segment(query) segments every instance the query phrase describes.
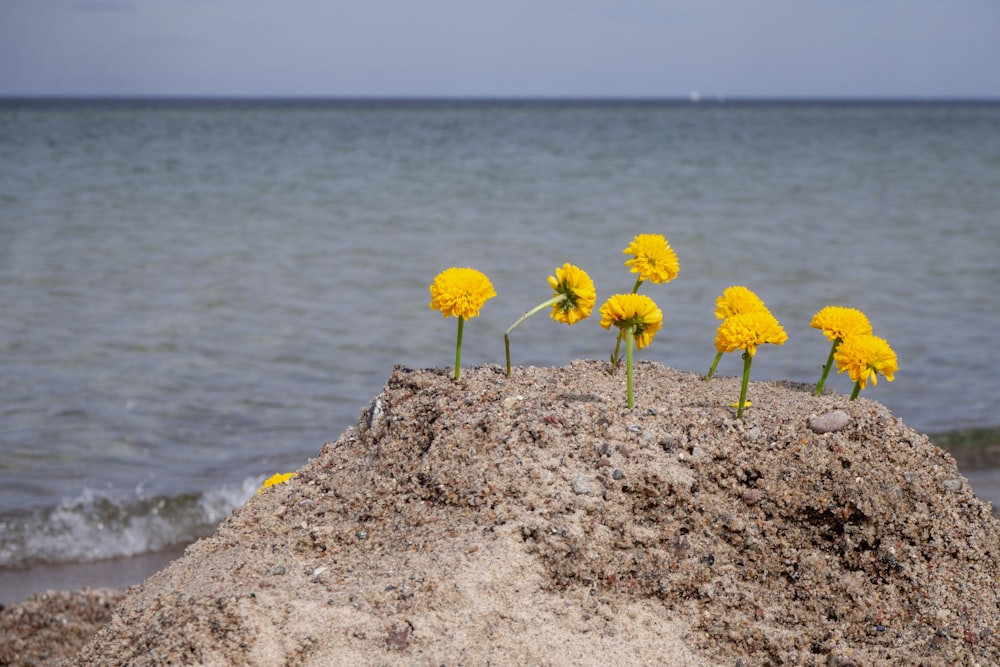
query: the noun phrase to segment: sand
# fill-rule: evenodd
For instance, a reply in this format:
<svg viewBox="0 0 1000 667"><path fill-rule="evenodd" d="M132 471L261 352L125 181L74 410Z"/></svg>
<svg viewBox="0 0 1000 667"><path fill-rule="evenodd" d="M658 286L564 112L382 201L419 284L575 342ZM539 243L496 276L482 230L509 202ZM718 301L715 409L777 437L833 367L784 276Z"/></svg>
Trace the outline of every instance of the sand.
<svg viewBox="0 0 1000 667"><path fill-rule="evenodd" d="M391 665L915 665L1000 665L1000 523L974 494L949 455L873 401L835 394L813 397L809 386L779 382L750 384L751 407L740 421L729 404L738 398L739 378L719 377L710 380L643 361L636 368L636 407L625 409L625 370L611 373L607 362L581 361L562 368L515 368L509 379L498 366L467 368L456 383L448 370L396 370L353 427L298 471L298 476L251 499L218 528L157 574L130 589L107 623L69 664L90 665ZM22 606L0 613L0 633L9 617ZM20 664L7 651L0 664Z"/></svg>
<svg viewBox="0 0 1000 667"><path fill-rule="evenodd" d="M124 590L89 590L85 591L56 591L36 594L27 599L0 611L0 665L21 667L62 664L63 660L69 659L111 619L113 610L126 594Z"/></svg>

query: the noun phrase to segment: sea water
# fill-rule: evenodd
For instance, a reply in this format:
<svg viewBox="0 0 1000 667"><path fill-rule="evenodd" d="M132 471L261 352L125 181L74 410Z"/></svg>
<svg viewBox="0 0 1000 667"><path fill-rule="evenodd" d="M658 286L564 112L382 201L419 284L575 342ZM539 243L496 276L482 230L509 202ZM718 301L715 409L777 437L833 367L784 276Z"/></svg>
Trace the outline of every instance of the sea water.
<svg viewBox="0 0 1000 667"><path fill-rule="evenodd" d="M503 364L503 332L521 313L552 295L545 278L566 261L582 266L594 278L600 300L633 287L622 250L636 233L664 233L679 256L681 274L669 285L642 287L665 311L664 328L640 358L703 374L714 358L714 299L728 285L747 285L765 300L790 336L784 347L762 347L753 364L753 378L816 382L830 343L807 324L823 305L861 308L899 356L897 379L864 390L917 430L929 433L999 426L994 355L1000 347L1000 104L920 103L683 103L622 101L6 100L0 111L0 569L89 561L165 550L206 534L273 472L295 470L354 422L397 364L415 367L451 366L456 325L429 308L428 284L444 267L473 266L490 276L498 293L465 328L463 364ZM576 358L608 358L615 339L594 318L569 328L540 314L521 325L511 337L514 364L557 366ZM743 363L729 354L718 373L738 376ZM846 376L833 376L827 386L845 394L852 388ZM988 473L978 487L1000 500L995 477Z"/></svg>

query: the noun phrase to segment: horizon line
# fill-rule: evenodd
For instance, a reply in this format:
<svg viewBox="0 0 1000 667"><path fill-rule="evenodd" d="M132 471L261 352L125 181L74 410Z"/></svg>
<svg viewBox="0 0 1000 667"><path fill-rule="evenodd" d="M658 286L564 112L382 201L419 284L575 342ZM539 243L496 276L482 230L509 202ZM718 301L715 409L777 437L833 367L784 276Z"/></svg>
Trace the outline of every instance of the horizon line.
<svg viewBox="0 0 1000 667"><path fill-rule="evenodd" d="M0 93L0 101L257 101L375 102L495 102L602 103L606 102L711 104L742 103L1000 103L999 96L853 95L721 95L692 92L686 95L539 95L475 94L455 95L433 94L410 95L394 94L344 95L338 94L212 94L58 93L29 94L13 93Z"/></svg>

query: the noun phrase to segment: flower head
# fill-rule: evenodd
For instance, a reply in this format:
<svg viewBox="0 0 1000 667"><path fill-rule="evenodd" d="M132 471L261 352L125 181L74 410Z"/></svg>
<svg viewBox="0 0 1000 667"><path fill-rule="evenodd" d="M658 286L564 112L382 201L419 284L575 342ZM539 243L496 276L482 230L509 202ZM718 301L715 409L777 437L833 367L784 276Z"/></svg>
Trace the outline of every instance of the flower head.
<svg viewBox="0 0 1000 667"><path fill-rule="evenodd" d="M265 489L285 482L298 474L294 472L288 473L278 473L265 480L263 484L259 489L257 493L262 494Z"/></svg>
<svg viewBox="0 0 1000 667"><path fill-rule="evenodd" d="M715 316L721 320L731 316L745 313L761 311L768 311L763 301L754 293L745 286L732 286L725 289L722 295L716 298Z"/></svg>
<svg viewBox="0 0 1000 667"><path fill-rule="evenodd" d="M756 354L756 346L767 343L782 345L787 339L787 335L777 320L768 310L744 313L730 316L723 320L718 329L715 344L716 349L720 353L731 352L738 349L744 350L752 357Z"/></svg>
<svg viewBox="0 0 1000 667"><path fill-rule="evenodd" d="M845 338L838 347L835 356L839 374L846 371L859 388L864 389L869 378L873 385L877 385L877 375L882 374L890 383L894 378L894 374L898 368L896 355L885 339L869 334L861 334Z"/></svg>
<svg viewBox="0 0 1000 667"><path fill-rule="evenodd" d="M485 301L497 295L488 277L475 269L452 267L438 274L430 287L431 299L430 308L440 310L444 317L454 316L466 319L477 316Z"/></svg>
<svg viewBox="0 0 1000 667"><path fill-rule="evenodd" d="M601 320L600 325L607 330L612 324L623 330L633 326L635 343L640 350L650 344L655 334L662 327L663 313L648 296L634 294L616 294L609 298L600 308Z"/></svg>
<svg viewBox="0 0 1000 667"><path fill-rule="evenodd" d="M507 376L511 374L510 334L524 320L547 307L551 307L550 316L555 320L571 325L590 316L596 299L596 293L593 282L584 270L566 262L562 267L556 268L554 276L549 276L548 281L554 292L553 296L525 313L507 329L504 336Z"/></svg>
<svg viewBox="0 0 1000 667"><path fill-rule="evenodd" d="M810 323L810 327L822 330L823 334L831 341L844 340L855 335L872 334L872 327L867 317L861 311L851 308L836 306L827 306L816 313Z"/></svg>
<svg viewBox="0 0 1000 667"><path fill-rule="evenodd" d="M676 254L662 234L640 234L635 236L629 246L623 250L623 254L629 254L633 257L625 262L632 273L638 273L640 282L648 280L656 284L669 282L676 277L679 271L679 264Z"/></svg>
<svg viewBox="0 0 1000 667"><path fill-rule="evenodd" d="M596 301L596 292L593 282L585 271L569 263L565 263L562 267L555 270L555 276L548 276L548 282L554 291L553 297L563 295L564 299L560 302L553 304L550 316L557 321L571 325L588 317L591 313Z"/></svg>

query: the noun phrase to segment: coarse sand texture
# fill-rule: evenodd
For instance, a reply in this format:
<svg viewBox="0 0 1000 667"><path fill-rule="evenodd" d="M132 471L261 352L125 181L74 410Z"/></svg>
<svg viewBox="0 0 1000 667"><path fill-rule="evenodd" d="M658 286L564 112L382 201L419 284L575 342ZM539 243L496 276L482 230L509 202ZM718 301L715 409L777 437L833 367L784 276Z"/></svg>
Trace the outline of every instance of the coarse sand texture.
<svg viewBox="0 0 1000 667"><path fill-rule="evenodd" d="M450 370L396 370L353 427L285 482L269 488L239 508L209 537L128 594L110 621L73 661L80 665L645 665L1000 665L1000 525L958 472L953 458L873 401L828 393L816 398L810 385L752 381L744 420L734 418L739 378L702 377L639 361L634 410L625 408L625 375L605 362L580 361L561 368L515 368L509 378L499 366L466 368L456 383Z"/></svg>

